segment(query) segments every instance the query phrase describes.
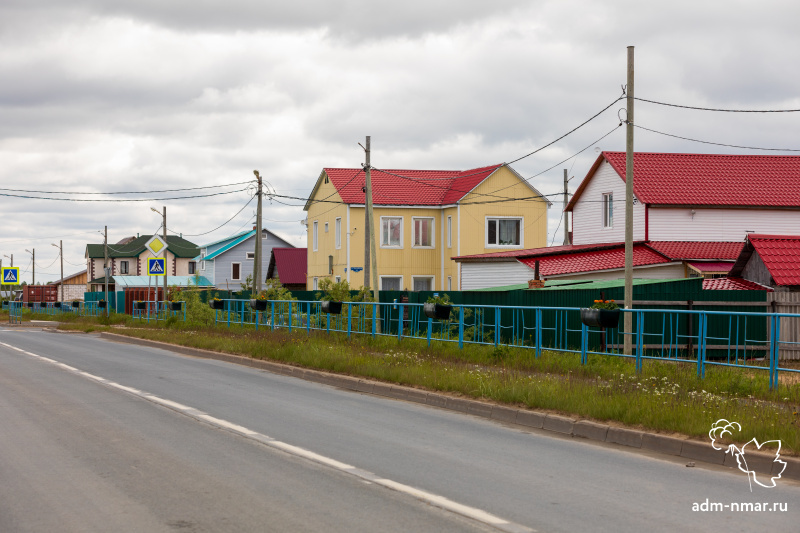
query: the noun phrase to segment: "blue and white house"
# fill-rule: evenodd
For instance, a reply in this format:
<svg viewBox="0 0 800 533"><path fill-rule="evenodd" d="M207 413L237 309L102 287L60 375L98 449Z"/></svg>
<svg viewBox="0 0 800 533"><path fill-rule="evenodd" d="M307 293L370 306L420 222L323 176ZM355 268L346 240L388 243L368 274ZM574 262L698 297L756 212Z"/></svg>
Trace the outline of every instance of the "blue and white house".
<svg viewBox="0 0 800 533"><path fill-rule="evenodd" d="M199 267L199 274L211 281L216 288L222 290L239 290L241 285L253 271L255 248L256 228L252 230L234 235L227 238L200 246L201 254L195 258ZM292 244L267 229L261 229L262 247L261 272L266 276L273 247L287 248L295 248Z"/></svg>

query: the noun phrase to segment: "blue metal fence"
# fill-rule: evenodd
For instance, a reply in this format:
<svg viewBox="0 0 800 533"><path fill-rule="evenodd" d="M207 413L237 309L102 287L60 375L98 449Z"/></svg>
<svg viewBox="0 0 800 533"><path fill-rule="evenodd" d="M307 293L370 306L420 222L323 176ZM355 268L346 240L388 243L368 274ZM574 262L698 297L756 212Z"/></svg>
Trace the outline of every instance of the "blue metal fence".
<svg viewBox="0 0 800 533"><path fill-rule="evenodd" d="M254 310L247 300L221 300L215 314L216 324L295 329L343 333L349 336L359 334L414 338L432 341L457 343L461 349L466 344L521 347L534 350L537 358L544 350L580 354L581 364L587 364L589 354L631 358L640 373L645 361L652 360L692 363L696 365L698 377L704 378L707 366L734 367L769 372L769 388L777 388L779 372L800 372L800 369L781 366L778 356L780 348L800 343L780 340L781 319L800 318L800 314L745 312L728 313L721 311L645 309L621 310L620 327L604 329L585 325L581 321L579 308L453 305L450 318L446 320L428 318L423 311L423 303L380 303L344 302L340 314L324 313L320 301L267 301L264 310ZM629 332L624 329L624 313L630 313L632 326ZM633 348L630 354L624 354L625 337L629 337Z"/></svg>
<svg viewBox="0 0 800 533"><path fill-rule="evenodd" d="M133 318L148 322L153 321L164 321L172 317L175 317L185 322L186 320L186 303L182 301L177 302L163 301L133 301Z"/></svg>

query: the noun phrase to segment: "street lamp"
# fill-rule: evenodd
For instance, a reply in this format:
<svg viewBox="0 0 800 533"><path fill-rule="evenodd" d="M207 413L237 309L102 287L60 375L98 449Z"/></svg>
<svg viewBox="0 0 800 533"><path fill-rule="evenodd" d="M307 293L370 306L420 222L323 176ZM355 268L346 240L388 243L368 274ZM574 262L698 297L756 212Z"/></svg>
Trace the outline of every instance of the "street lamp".
<svg viewBox="0 0 800 533"><path fill-rule="evenodd" d="M35 249L34 247L33 251L25 249L26 252L31 253L32 257L32 285L35 285Z"/></svg>
<svg viewBox="0 0 800 533"><path fill-rule="evenodd" d="M59 255L61 262L61 278L59 283L61 290L61 297L60 301L63 302L64 300L64 287L63 264L63 241L60 241L58 245L51 243L51 245L59 249Z"/></svg>

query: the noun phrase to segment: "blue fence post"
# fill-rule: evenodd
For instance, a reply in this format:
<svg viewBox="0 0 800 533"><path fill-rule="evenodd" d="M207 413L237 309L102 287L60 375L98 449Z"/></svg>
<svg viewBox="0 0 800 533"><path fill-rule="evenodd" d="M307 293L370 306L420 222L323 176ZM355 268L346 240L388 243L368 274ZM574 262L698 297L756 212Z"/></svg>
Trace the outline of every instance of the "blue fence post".
<svg viewBox="0 0 800 533"><path fill-rule="evenodd" d="M431 343L432 329L432 318L428 317L427 332L427 343L430 348Z"/></svg>
<svg viewBox="0 0 800 533"><path fill-rule="evenodd" d="M330 319L331 321L330 313L326 313L326 331L329 335L330 333Z"/></svg>
<svg viewBox="0 0 800 533"><path fill-rule="evenodd" d="M352 308L352 304L348 303L347 306L348 310L347 319L347 337L350 338L351 336L351 326Z"/></svg>
<svg viewBox="0 0 800 533"><path fill-rule="evenodd" d="M373 303L373 307L372 328L372 338L376 337L376 328L378 317L378 305L377 303Z"/></svg>
<svg viewBox="0 0 800 533"><path fill-rule="evenodd" d="M271 321L270 319L271 325L271 330L273 330L274 332L276 319L275 316L275 301L271 301Z"/></svg>
<svg viewBox="0 0 800 533"><path fill-rule="evenodd" d="M701 349L702 355L701 354L702 364L702 373L701 378L705 378L705 364L707 352L707 332L708 316L702 311L701 330L700 334L702 335L701 345Z"/></svg>
<svg viewBox="0 0 800 533"><path fill-rule="evenodd" d="M231 312L231 301L229 300L225 300L225 306L227 313L227 327L230 328Z"/></svg>
<svg viewBox="0 0 800 533"><path fill-rule="evenodd" d="M536 350L536 358L540 358L542 351L542 321L543 317L541 308L536 308L536 312L535 314L536 318L535 322Z"/></svg>
<svg viewBox="0 0 800 533"><path fill-rule="evenodd" d="M463 341L464 327L465 309L463 305L460 307L459 326L459 349L463 349Z"/></svg>
<svg viewBox="0 0 800 533"><path fill-rule="evenodd" d="M499 345L501 329L500 326L500 307L495 307L495 348Z"/></svg>
<svg viewBox="0 0 800 533"><path fill-rule="evenodd" d="M642 373L643 354L644 344L643 340L644 334L644 313L639 310L636 314L636 363L636 373Z"/></svg>
<svg viewBox="0 0 800 533"><path fill-rule="evenodd" d="M587 325L582 323L581 326L581 365L585 365L588 361L588 335L589 331Z"/></svg>
<svg viewBox="0 0 800 533"><path fill-rule="evenodd" d="M780 321L779 317L773 314L770 318L770 333L769 356L769 361L770 365L769 370L769 388L774 391L778 386L778 370L779 348L779 337Z"/></svg>
<svg viewBox="0 0 800 533"><path fill-rule="evenodd" d="M702 380L704 373L704 365L702 345L702 339L703 315L699 313L698 338L697 361L697 377Z"/></svg>
<svg viewBox="0 0 800 533"><path fill-rule="evenodd" d="M310 334L311 326L310 328L311 316L311 301L307 302L307 318L306 323L307 321L307 334L311 335Z"/></svg>
<svg viewBox="0 0 800 533"><path fill-rule="evenodd" d="M402 339L403 328L404 310L404 306L401 302L399 305L398 324L398 340Z"/></svg>

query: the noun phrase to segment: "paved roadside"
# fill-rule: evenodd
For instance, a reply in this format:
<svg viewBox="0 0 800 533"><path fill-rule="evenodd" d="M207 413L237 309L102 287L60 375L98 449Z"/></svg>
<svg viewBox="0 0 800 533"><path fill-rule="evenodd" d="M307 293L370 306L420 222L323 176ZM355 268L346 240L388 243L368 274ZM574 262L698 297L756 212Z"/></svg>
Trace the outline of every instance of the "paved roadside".
<svg viewBox="0 0 800 533"><path fill-rule="evenodd" d="M544 412L499 405L405 386L302 368L286 364L137 338L101 331L100 337L111 341L159 348L190 356L225 361L344 389L423 404L516 425L553 432L567 436L601 442L673 456L679 456L692 462L696 461L736 468L736 458L722 450L715 450L708 442L693 440L687 437L675 437ZM775 455L749 453L748 464L760 472L776 475L783 466L774 461ZM787 465L781 477L800 481L800 459L780 457Z"/></svg>

